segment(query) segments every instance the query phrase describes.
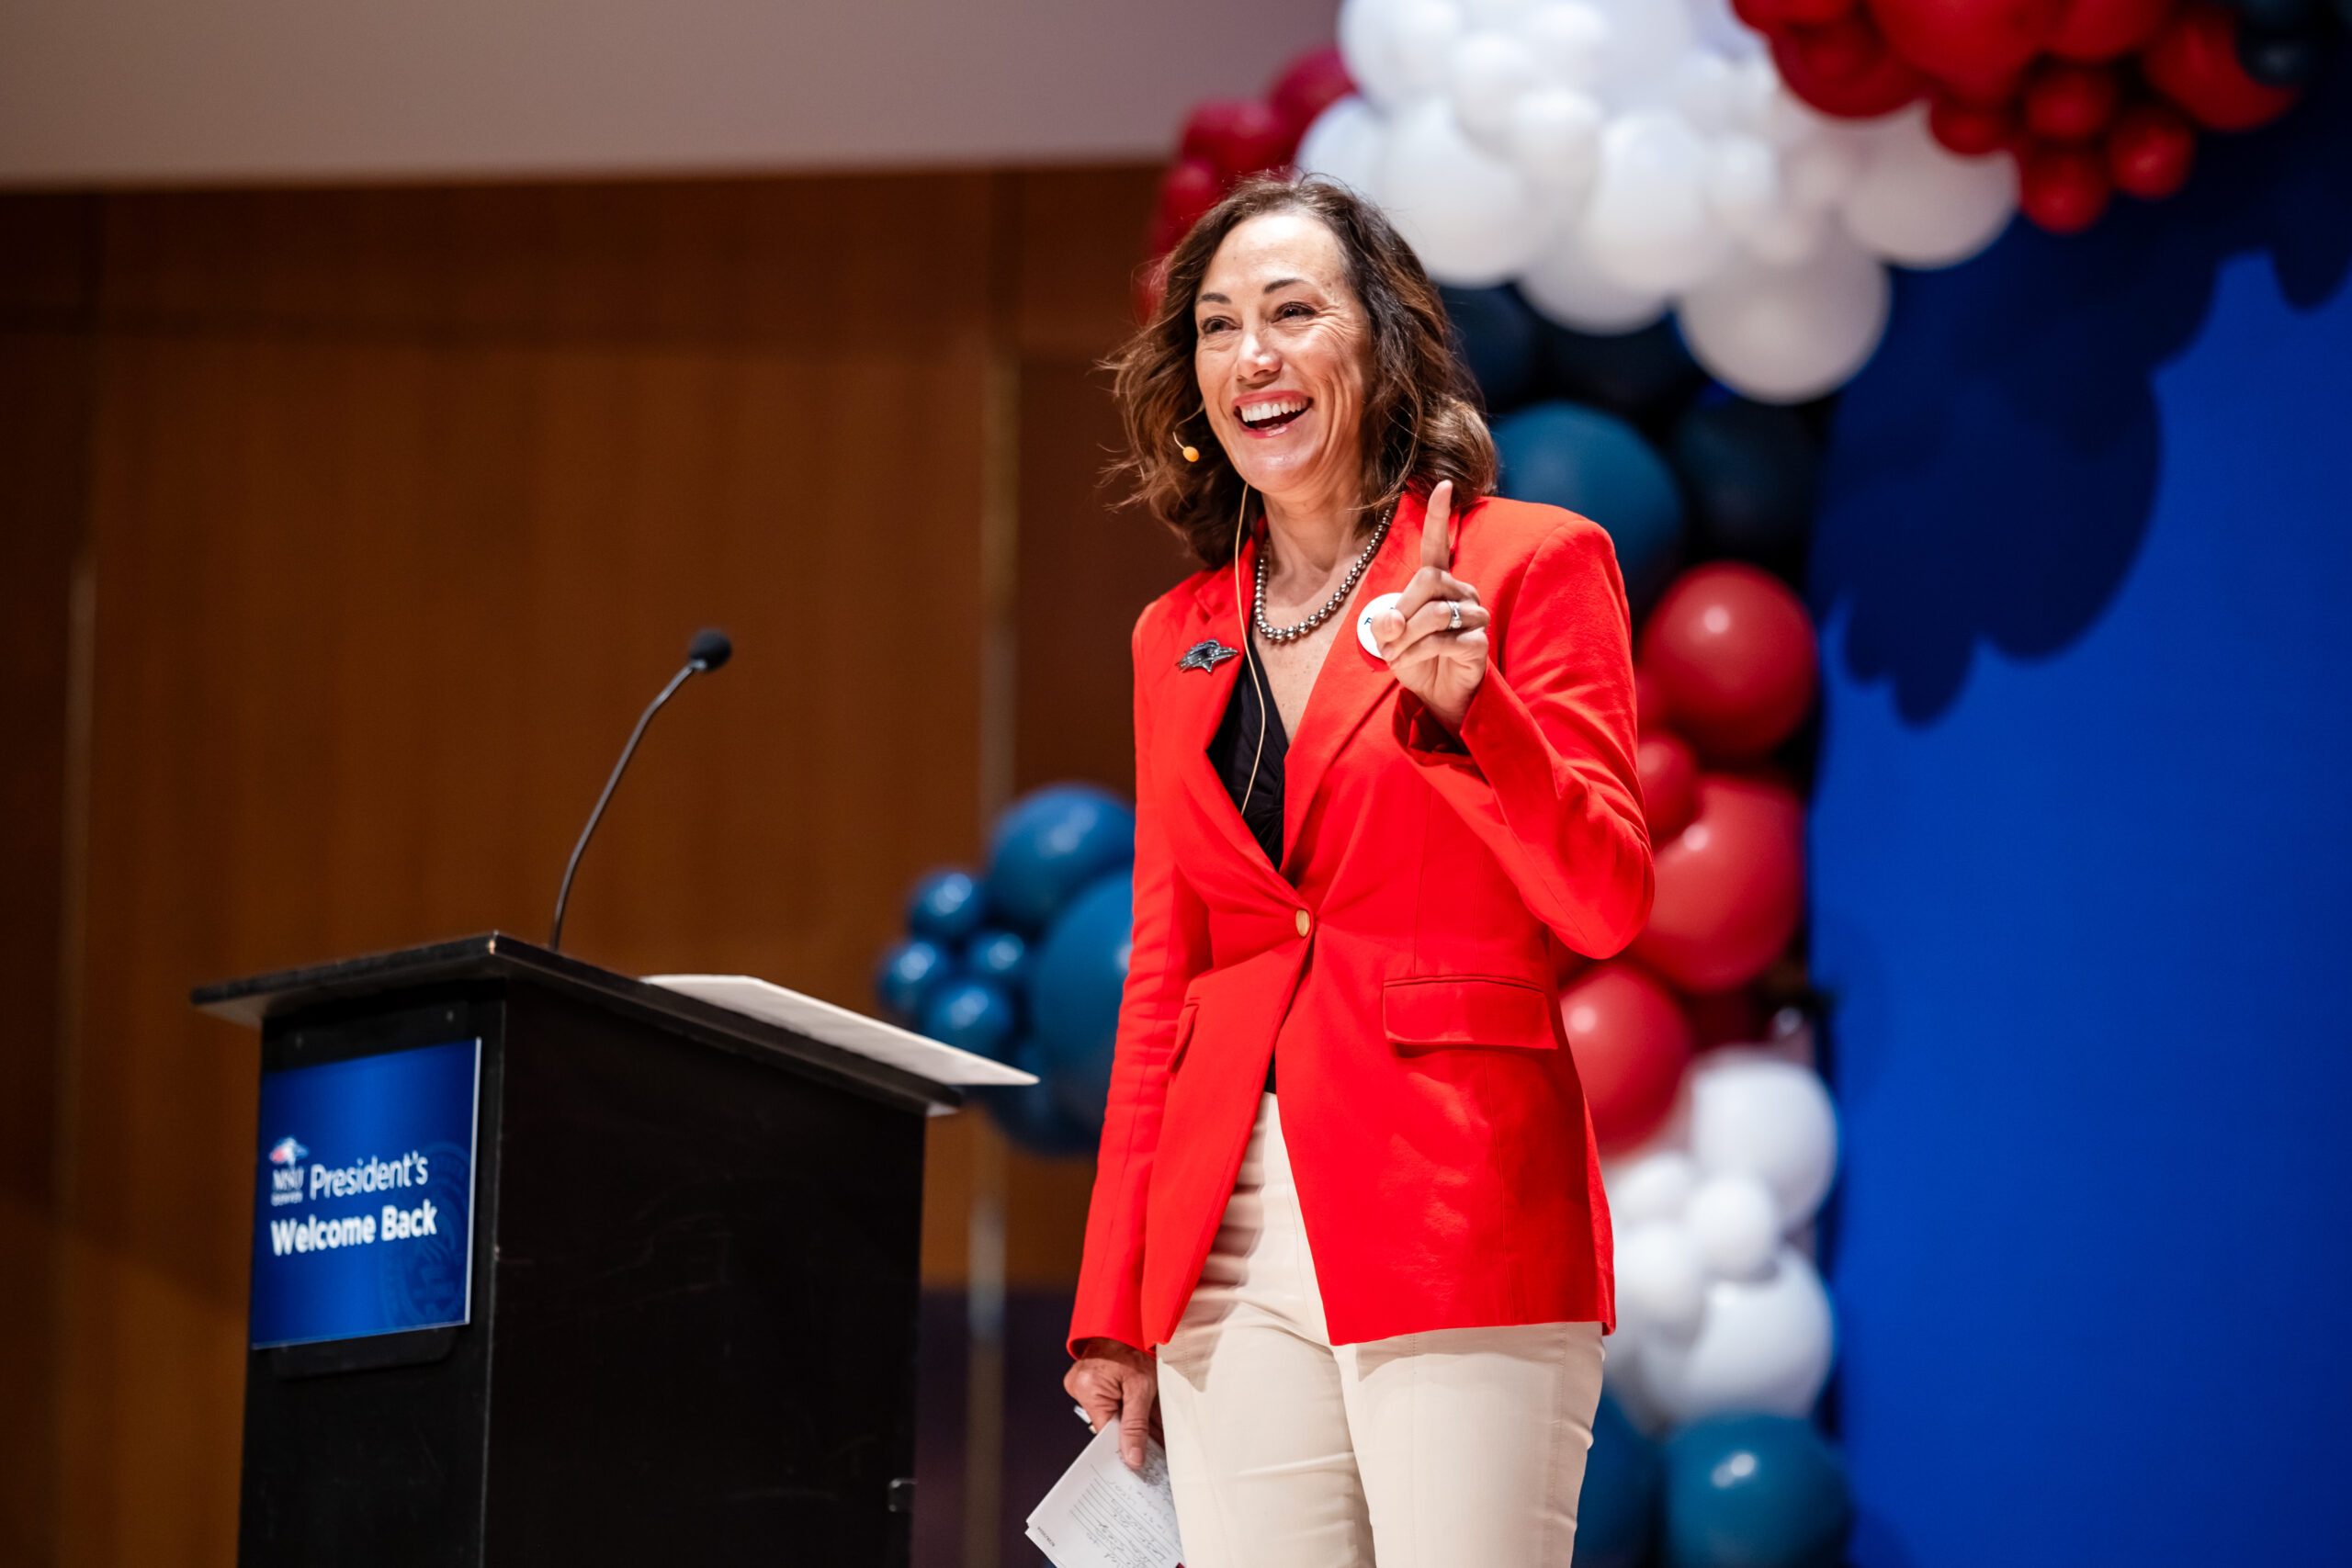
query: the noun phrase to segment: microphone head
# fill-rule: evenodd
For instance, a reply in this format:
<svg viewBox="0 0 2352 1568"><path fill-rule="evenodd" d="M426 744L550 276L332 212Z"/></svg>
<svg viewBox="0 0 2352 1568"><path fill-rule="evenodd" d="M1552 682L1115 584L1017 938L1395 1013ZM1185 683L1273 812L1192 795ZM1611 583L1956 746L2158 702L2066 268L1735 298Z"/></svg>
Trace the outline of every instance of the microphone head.
<svg viewBox="0 0 2352 1568"><path fill-rule="evenodd" d="M704 672L712 671L724 666L731 657L732 649L731 641L724 632L715 627L706 627L696 633L689 647L689 662Z"/></svg>

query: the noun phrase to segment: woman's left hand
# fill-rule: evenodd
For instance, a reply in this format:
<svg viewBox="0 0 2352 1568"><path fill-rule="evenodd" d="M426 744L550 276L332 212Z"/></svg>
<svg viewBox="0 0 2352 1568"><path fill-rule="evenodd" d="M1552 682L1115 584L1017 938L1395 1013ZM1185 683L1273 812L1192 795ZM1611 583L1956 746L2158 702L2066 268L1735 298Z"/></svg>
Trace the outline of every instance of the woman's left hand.
<svg viewBox="0 0 2352 1568"><path fill-rule="evenodd" d="M1450 521L1453 484L1448 480L1438 483L1430 493L1421 541L1419 567L1405 587L1396 604L1373 620L1373 636L1396 681L1419 698L1445 728L1457 730L1487 669L1489 612L1479 604L1476 588L1450 575Z"/></svg>

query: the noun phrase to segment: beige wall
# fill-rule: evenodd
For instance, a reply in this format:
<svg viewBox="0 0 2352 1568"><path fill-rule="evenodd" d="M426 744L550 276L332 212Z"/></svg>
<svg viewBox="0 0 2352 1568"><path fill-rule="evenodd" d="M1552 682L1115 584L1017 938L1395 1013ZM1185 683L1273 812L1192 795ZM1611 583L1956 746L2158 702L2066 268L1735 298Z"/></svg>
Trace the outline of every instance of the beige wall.
<svg viewBox="0 0 2352 1568"><path fill-rule="evenodd" d="M1333 41L1337 0L1191 0L1182 7L1130 0L15 0L0 9L0 186L773 170L1150 159L1166 153L1185 108L1199 98L1256 94L1284 61Z"/></svg>

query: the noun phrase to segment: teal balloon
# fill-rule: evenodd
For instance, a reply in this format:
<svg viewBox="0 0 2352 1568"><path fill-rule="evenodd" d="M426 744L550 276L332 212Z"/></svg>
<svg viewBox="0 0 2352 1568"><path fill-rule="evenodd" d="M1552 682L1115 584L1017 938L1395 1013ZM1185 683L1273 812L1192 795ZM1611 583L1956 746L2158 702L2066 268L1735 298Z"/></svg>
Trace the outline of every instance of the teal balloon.
<svg viewBox="0 0 2352 1568"><path fill-rule="evenodd" d="M1121 998L1129 964L1133 907L1131 876L1124 870L1095 881L1070 901L1036 946L1029 985L1030 1014L1047 1065L1046 1077L1056 1100L1073 1119L1098 1130L1103 1114Z"/></svg>
<svg viewBox="0 0 2352 1568"><path fill-rule="evenodd" d="M998 820L992 838L988 879L989 903L1004 922L1029 932L1044 929L1080 890L1106 873L1129 864L1133 860L1135 820L1131 808L1106 791L1089 785L1054 785L1035 791L1012 805Z"/></svg>
<svg viewBox="0 0 2352 1568"><path fill-rule="evenodd" d="M995 982L1018 994L1024 988L1030 960L1030 945L1019 933L992 928L976 932L963 949L963 966L968 973Z"/></svg>
<svg viewBox="0 0 2352 1568"><path fill-rule="evenodd" d="M1593 1420L1593 1443L1588 1456L1577 1517L1574 1560L1576 1568L1642 1568L1657 1537L1663 1495L1664 1464L1657 1444L1634 1427L1613 1399L1604 1393Z"/></svg>
<svg viewBox="0 0 2352 1568"><path fill-rule="evenodd" d="M1067 1158L1091 1156L1100 1134L1065 1113L1044 1081L1033 1086L988 1088L976 1091L990 1115L1011 1141L1030 1153L1050 1158ZM1043 1077L1049 1069L1043 1046L1033 1038L1017 1042L1009 1052L1010 1065Z"/></svg>
<svg viewBox="0 0 2352 1568"><path fill-rule="evenodd" d="M1804 1420L1778 1416L1732 1415L1707 1418L1678 1431L1665 1446L1666 1480L1663 1568L1838 1568L1854 1517L1844 1465L1817 1431Z"/></svg>
<svg viewBox="0 0 2352 1568"><path fill-rule="evenodd" d="M1530 406L1498 422L1493 432L1501 462L1501 491L1511 499L1566 507L1600 524L1611 536L1635 613L1645 610L1667 584L1680 558L1684 531L1683 502L1667 461L1630 424L1608 412L1567 402L1553 401Z"/></svg>
<svg viewBox="0 0 2352 1568"><path fill-rule="evenodd" d="M992 980L967 977L948 980L932 992L921 1014L921 1032L933 1040L993 1059L1001 1057L1011 1045L1019 1021L1015 1003L1008 990Z"/></svg>
<svg viewBox="0 0 2352 1568"><path fill-rule="evenodd" d="M1795 561L1808 536L1814 506L1818 454L1813 434L1795 410L1740 400L1709 404L1691 410L1678 424L1669 444L1673 465L1692 509L1694 530L1708 553L1773 565Z"/></svg>
<svg viewBox="0 0 2352 1568"><path fill-rule="evenodd" d="M885 1012L902 1022L911 1024L920 1019L933 992L956 974L956 964L949 953L936 942L918 938L896 943L885 952L876 976L876 998Z"/></svg>
<svg viewBox="0 0 2352 1568"><path fill-rule="evenodd" d="M911 934L951 947L960 946L978 929L985 915L986 902L980 881L969 873L956 868L930 873L917 884L910 902L907 922Z"/></svg>

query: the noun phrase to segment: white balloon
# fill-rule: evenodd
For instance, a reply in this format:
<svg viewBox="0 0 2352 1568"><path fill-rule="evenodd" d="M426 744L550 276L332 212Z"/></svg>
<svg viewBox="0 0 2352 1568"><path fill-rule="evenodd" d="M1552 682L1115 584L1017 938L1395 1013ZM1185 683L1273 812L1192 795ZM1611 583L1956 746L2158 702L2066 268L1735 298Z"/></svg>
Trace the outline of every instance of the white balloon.
<svg viewBox="0 0 2352 1568"><path fill-rule="evenodd" d="M1410 80L1396 51L1396 20L1404 0L1342 0L1337 24L1339 48L1359 94L1373 104L1396 107L1408 100Z"/></svg>
<svg viewBox="0 0 2352 1568"><path fill-rule="evenodd" d="M1814 1268L1793 1249L1782 1247L1760 1280L1718 1280L1710 1284L1699 1329L1688 1338L1644 1334L1635 1368L1644 1396L1678 1425L1734 1410L1803 1417L1810 1414L1828 1376L1834 1351L1834 1320L1826 1294Z"/></svg>
<svg viewBox="0 0 2352 1568"><path fill-rule="evenodd" d="M1600 171L1585 219L1583 239L1595 271L1623 288L1672 294L1695 286L1718 271L1730 254L1729 239L1710 211L1708 190L1711 160L1706 141L1677 115L1662 110L1635 110L1614 117L1602 133Z"/></svg>
<svg viewBox="0 0 2352 1568"><path fill-rule="evenodd" d="M1781 1242L1781 1224L1773 1195L1758 1178L1745 1174L1724 1174L1712 1177L1691 1193L1683 1220L1711 1273L1718 1278L1759 1280L1769 1269Z"/></svg>
<svg viewBox="0 0 2352 1568"><path fill-rule="evenodd" d="M1868 151L1864 137L1849 130L1839 129L1807 138L1788 149L1783 157L1783 180L1792 205L1803 209L1826 209L1841 201L1860 178Z"/></svg>
<svg viewBox="0 0 2352 1568"><path fill-rule="evenodd" d="M1780 207L1782 197L1778 156L1772 147L1758 136L1736 132L1723 136L1716 141L1708 175L1708 197L1713 215L1735 235L1764 221Z"/></svg>
<svg viewBox="0 0 2352 1568"><path fill-rule="evenodd" d="M1739 1176L1762 1183L1777 1210L1781 1227L1810 1219L1830 1189L1837 1164L1838 1131L1834 1107L1825 1084L1815 1072L1781 1059L1758 1047L1724 1047L1702 1055L1688 1073L1691 1101L1690 1145L1696 1168L1709 1177Z"/></svg>
<svg viewBox="0 0 2352 1568"><path fill-rule="evenodd" d="M1736 108L1736 75L1732 62L1719 54L1700 50L1686 56L1673 70L1668 101L1674 111L1701 133L1714 134L1733 126Z"/></svg>
<svg viewBox="0 0 2352 1568"><path fill-rule="evenodd" d="M1951 152L1932 139L1922 110L1905 115L1874 139L1860 176L1845 197L1843 214L1848 231L1877 255L1912 267L1937 267L1956 264L1978 254L2005 230L2018 200L2016 160L2005 154L1968 158Z"/></svg>
<svg viewBox="0 0 2352 1568"><path fill-rule="evenodd" d="M1299 173L1326 175L1368 197L1376 198L1376 177L1385 146L1386 128L1380 115L1362 98L1351 95L1335 101L1318 116L1303 136L1295 162Z"/></svg>
<svg viewBox="0 0 2352 1568"><path fill-rule="evenodd" d="M1682 333L1696 359L1718 379L1754 399L1772 402L1797 402L1819 396L1850 380L1877 347L1888 315L1890 289L1883 267L1840 232L1832 230L1806 263L1781 267L1752 260L1736 263L1683 298L1680 310Z"/></svg>
<svg viewBox="0 0 2352 1568"><path fill-rule="evenodd" d="M1520 291L1543 315L1560 324L1589 333L1605 334L1626 333L1645 327L1663 317L1668 299L1664 289L1626 288L1601 276L1591 264L1580 229L1571 227L1518 277Z"/></svg>
<svg viewBox="0 0 2352 1568"><path fill-rule="evenodd" d="M1446 103L1435 101L1418 105L1394 120L1376 181L1382 205L1434 278L1473 288L1503 282L1524 268L1543 249L1550 230L1527 182L1512 166L1484 152L1464 135Z"/></svg>
<svg viewBox="0 0 2352 1568"><path fill-rule="evenodd" d="M1543 87L1521 96L1513 105L1510 130L1510 151L1516 164L1532 182L1563 192L1580 192L1590 181L1597 164L1603 112L1598 103L1584 93L1564 87Z"/></svg>
<svg viewBox="0 0 2352 1568"><path fill-rule="evenodd" d="M1618 1239L1615 1253L1616 1292L1620 1316L1645 1338L1653 1335L1689 1337L1699 1330L1708 1288L1702 1256L1694 1236L1679 1223L1659 1222L1633 1227Z"/></svg>
<svg viewBox="0 0 2352 1568"><path fill-rule="evenodd" d="M1558 0L1532 7L1520 17L1519 33L1535 59L1558 85L1575 88L1589 88L1600 80L1611 39L1611 24L1602 12L1584 0Z"/></svg>
<svg viewBox="0 0 2352 1568"><path fill-rule="evenodd" d="M1681 0L1593 0L1609 23L1598 85L1603 96L1622 103L1647 101L1666 89L1675 68L1693 49L1690 17Z"/></svg>
<svg viewBox="0 0 2352 1568"><path fill-rule="evenodd" d="M1663 1436L1671 1424L1667 1413L1657 1405L1646 1386L1641 1356L1642 1341L1639 1333L1622 1321L1615 1333L1604 1339L1604 1386L1636 1428L1651 1436Z"/></svg>
<svg viewBox="0 0 2352 1568"><path fill-rule="evenodd" d="M1461 8L1465 17L1474 27L1506 27L1515 25L1524 13L1540 0L1460 0Z"/></svg>
<svg viewBox="0 0 2352 1568"><path fill-rule="evenodd" d="M1736 61L1758 58L1766 54L1766 40L1738 19L1728 0L1687 0L1694 36L1699 43L1710 50Z"/></svg>
<svg viewBox="0 0 2352 1568"><path fill-rule="evenodd" d="M1453 46L1464 28L1461 12L1446 0L1399 0L1393 30L1394 56L1405 84L1407 102L1444 90Z"/></svg>
<svg viewBox="0 0 2352 1568"><path fill-rule="evenodd" d="M1647 1222L1680 1219L1700 1179L1697 1166L1682 1148L1649 1145L1623 1160L1603 1165L1604 1186L1613 1224L1624 1230Z"/></svg>
<svg viewBox="0 0 2352 1568"><path fill-rule="evenodd" d="M1543 71L1524 44L1511 35L1490 29L1472 32L1452 49L1449 91L1453 111L1466 135L1498 155L1510 153L1514 110L1521 98L1542 82Z"/></svg>
<svg viewBox="0 0 2352 1568"><path fill-rule="evenodd" d="M1782 202L1759 217L1744 220L1734 232L1749 255L1760 263L1781 267L1794 266L1809 259L1819 249L1831 226L1828 215L1819 209L1800 209Z"/></svg>

